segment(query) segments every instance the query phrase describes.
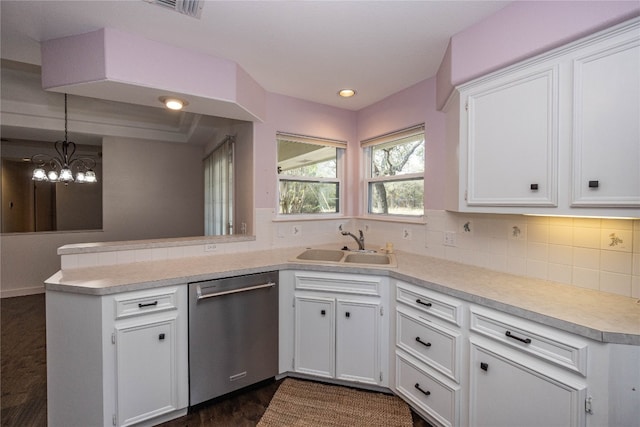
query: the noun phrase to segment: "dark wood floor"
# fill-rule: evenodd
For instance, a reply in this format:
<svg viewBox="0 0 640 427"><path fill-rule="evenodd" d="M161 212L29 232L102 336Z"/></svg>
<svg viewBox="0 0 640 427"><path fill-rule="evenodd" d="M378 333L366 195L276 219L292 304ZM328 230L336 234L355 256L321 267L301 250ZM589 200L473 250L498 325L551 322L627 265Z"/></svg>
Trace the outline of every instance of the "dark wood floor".
<svg viewBox="0 0 640 427"><path fill-rule="evenodd" d="M46 426L46 362L45 309L44 294L30 296L0 299L0 324L1 334L0 348L1 370L0 374L1 404L0 420L3 427L35 427ZM281 381L273 381L197 408L185 416L162 425L162 427L255 426L263 414ZM414 427L428 427L428 424L413 412Z"/></svg>

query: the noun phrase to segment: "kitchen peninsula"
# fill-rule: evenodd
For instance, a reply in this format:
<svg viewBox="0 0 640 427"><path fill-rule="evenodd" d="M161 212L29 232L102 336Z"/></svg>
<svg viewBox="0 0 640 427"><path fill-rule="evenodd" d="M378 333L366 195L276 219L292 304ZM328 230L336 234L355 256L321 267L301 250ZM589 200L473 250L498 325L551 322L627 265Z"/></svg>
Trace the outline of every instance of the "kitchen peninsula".
<svg viewBox="0 0 640 427"><path fill-rule="evenodd" d="M559 381L571 385L571 413L579 411L571 425L586 425L587 417L605 425L617 420L633 419L637 414L638 391L630 390L640 379L637 361L640 356L640 305L636 299L529 278L512 275L406 252L396 253L397 267L346 266L318 263L291 262L304 248L299 247L270 251L242 252L188 257L77 268L76 256L125 252L144 249L174 248L178 245L199 245L199 241L162 241L77 245L60 248L63 269L46 281L47 303L48 389L58 391L58 397L49 402L50 425L60 425L61 419L68 423L70 411L106 425L128 425L118 416L117 391L119 365L113 356L119 322L126 321L126 310L118 311L128 300L144 305L144 297L160 301L156 308L175 321L172 367L177 370L169 376L175 390L175 407L145 414L150 425L181 415L187 409L186 376L187 315L186 284L190 282L244 275L276 270L280 271L280 375L296 375L289 359L294 350L291 298L305 278L321 279L324 275L337 284L343 278L354 281L380 277L377 287L386 316L383 324L382 353L388 364L381 369L389 374L377 383L381 388L396 392L434 424L462 425L483 415L473 404L479 383L473 373L469 379L464 372L479 350L493 349L491 341L505 340L496 333L498 324L514 325L509 331L527 331L535 342L524 346L525 357L515 356L515 361L545 364L536 371L557 373ZM402 376L406 366L421 367L412 354L406 355L401 342L403 313L417 310L402 303L413 303L404 297L422 292L431 298L435 306L454 307L457 318L455 328L449 324L440 329L455 336L457 345L452 357L458 373L442 381L451 391L452 403L445 411L421 402L402 387ZM101 389L93 395L82 386L88 373L97 370ZM423 371L440 380L440 372L431 372L428 362ZM587 400L593 406L592 414L583 411ZM469 400L470 414L460 408ZM84 399L86 404L81 408L74 407ZM132 425L144 419L130 418ZM507 340L506 346L522 345ZM536 347L536 337L543 345Z"/></svg>

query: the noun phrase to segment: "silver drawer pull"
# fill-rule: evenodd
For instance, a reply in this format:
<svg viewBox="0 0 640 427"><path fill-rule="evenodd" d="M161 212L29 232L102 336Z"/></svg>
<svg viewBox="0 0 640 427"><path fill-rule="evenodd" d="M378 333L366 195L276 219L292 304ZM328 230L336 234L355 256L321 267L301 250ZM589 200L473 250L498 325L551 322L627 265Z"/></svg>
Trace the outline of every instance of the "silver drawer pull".
<svg viewBox="0 0 640 427"><path fill-rule="evenodd" d="M202 289L200 285L197 286L196 292L198 300L215 297L243 292L265 288L273 287L277 284L273 282L269 282L264 284L242 288L208 294L203 294Z"/></svg>

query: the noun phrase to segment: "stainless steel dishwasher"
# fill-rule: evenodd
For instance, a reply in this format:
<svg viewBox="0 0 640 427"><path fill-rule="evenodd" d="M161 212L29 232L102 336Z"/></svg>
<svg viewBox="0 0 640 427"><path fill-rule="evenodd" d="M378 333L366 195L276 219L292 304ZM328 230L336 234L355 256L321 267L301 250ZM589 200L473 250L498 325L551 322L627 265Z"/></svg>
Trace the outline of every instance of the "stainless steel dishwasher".
<svg viewBox="0 0 640 427"><path fill-rule="evenodd" d="M189 283L189 375L190 405L192 406L272 377L278 374L278 271L207 281Z"/></svg>

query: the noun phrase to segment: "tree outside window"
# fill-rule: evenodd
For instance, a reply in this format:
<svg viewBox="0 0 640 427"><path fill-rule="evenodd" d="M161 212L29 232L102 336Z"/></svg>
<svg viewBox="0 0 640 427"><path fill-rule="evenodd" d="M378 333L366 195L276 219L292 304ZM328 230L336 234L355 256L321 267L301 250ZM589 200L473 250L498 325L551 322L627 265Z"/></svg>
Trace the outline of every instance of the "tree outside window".
<svg viewBox="0 0 640 427"><path fill-rule="evenodd" d="M424 126L413 128L365 141L362 144L365 150L368 161L367 188L368 214L419 216L424 215L424 166L425 158L424 135Z"/></svg>
<svg viewBox="0 0 640 427"><path fill-rule="evenodd" d="M345 143L329 140L279 133L277 138L278 146L278 163L277 167L279 183L279 214L287 215L304 214L334 214L340 212L341 161L344 151Z"/></svg>

